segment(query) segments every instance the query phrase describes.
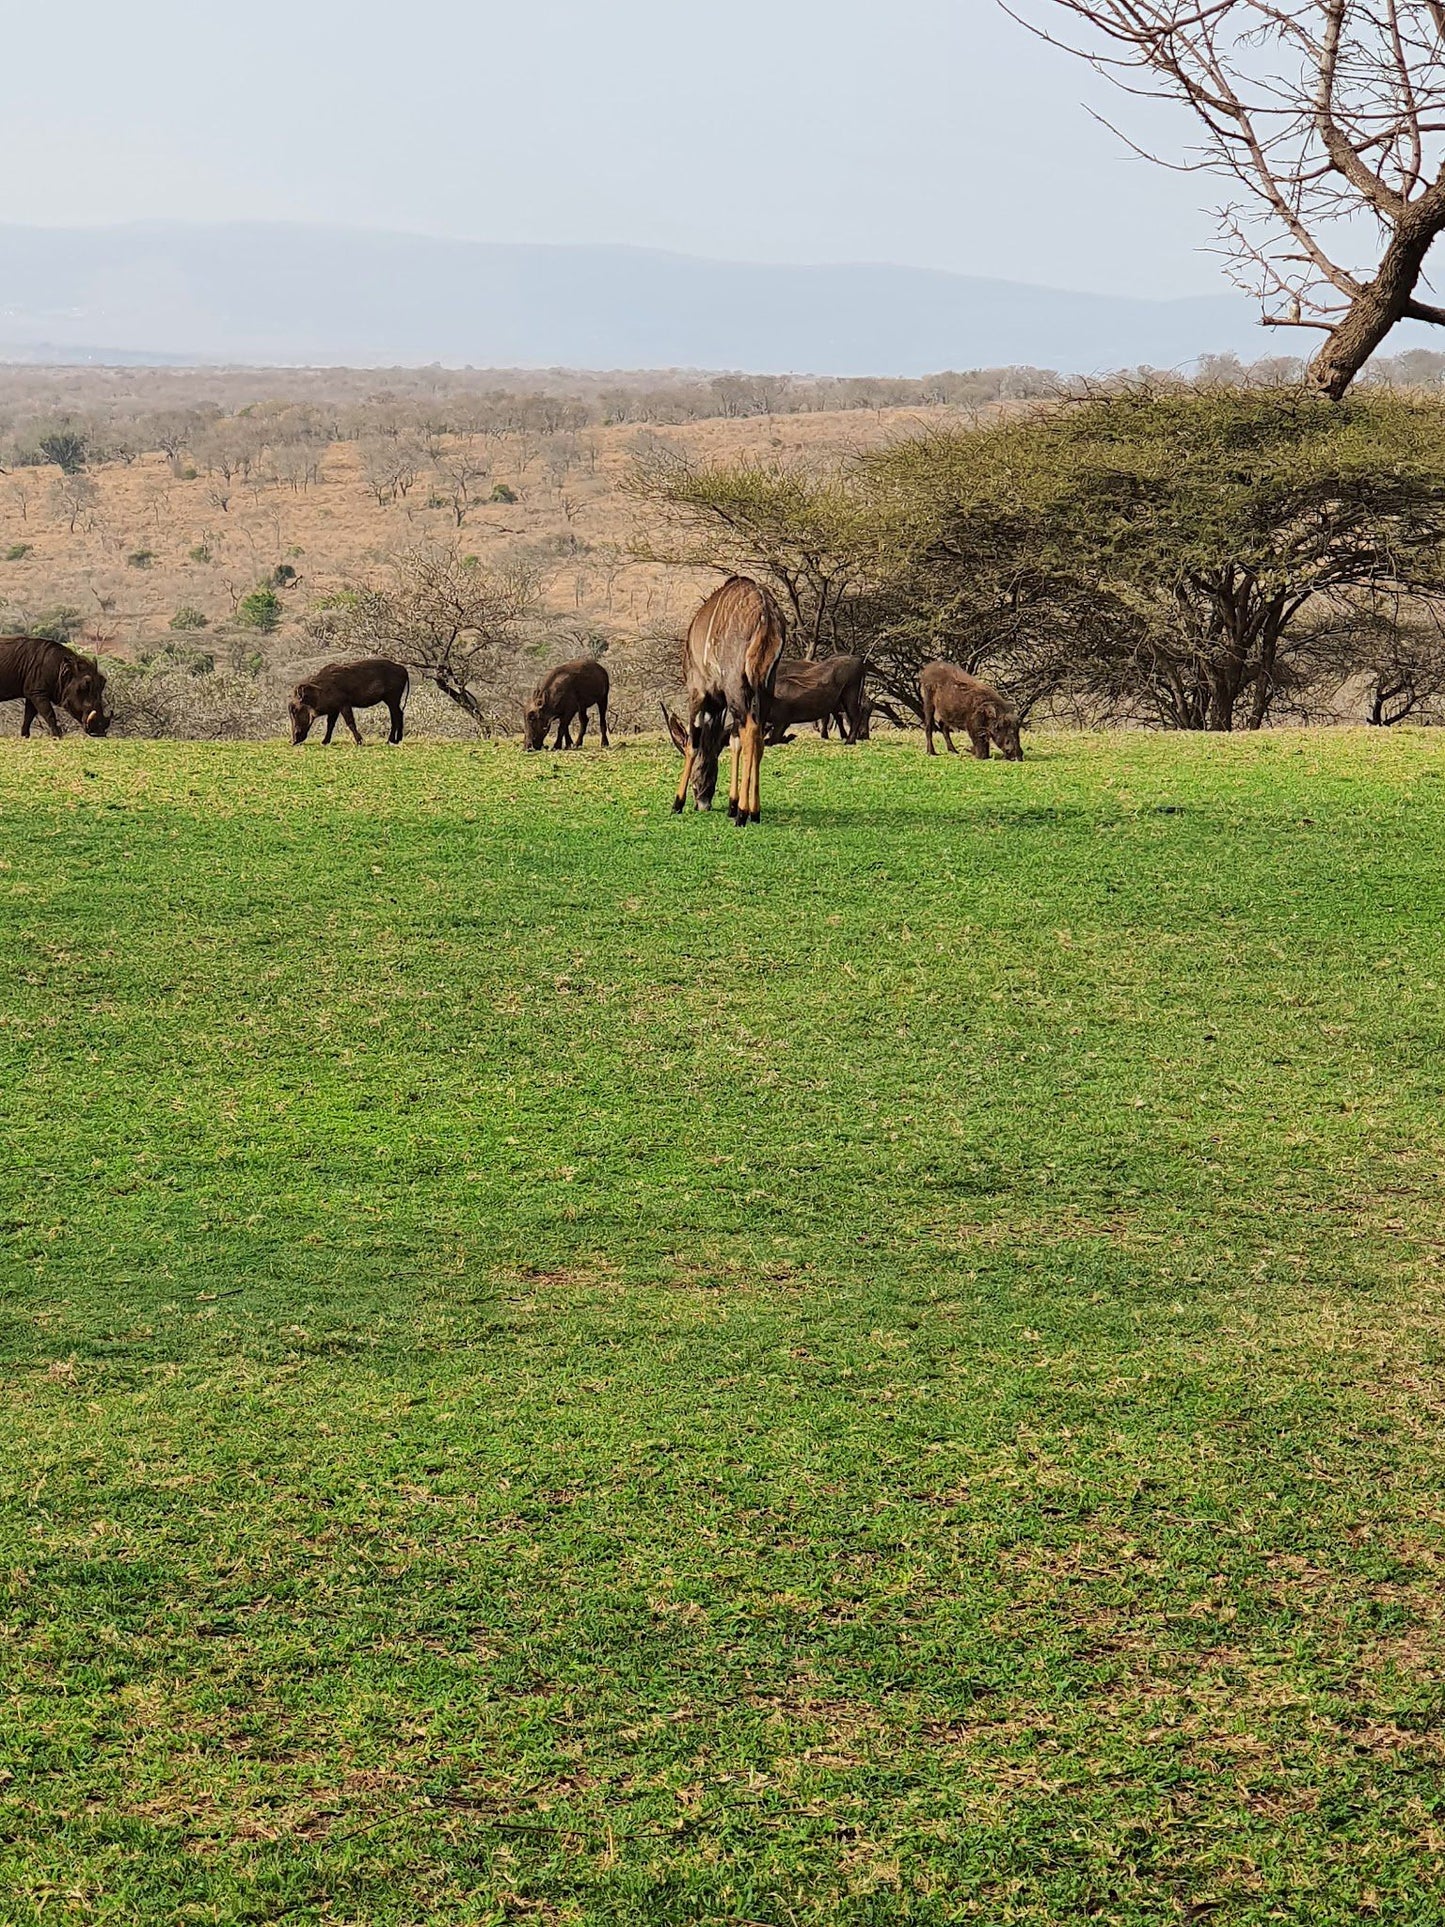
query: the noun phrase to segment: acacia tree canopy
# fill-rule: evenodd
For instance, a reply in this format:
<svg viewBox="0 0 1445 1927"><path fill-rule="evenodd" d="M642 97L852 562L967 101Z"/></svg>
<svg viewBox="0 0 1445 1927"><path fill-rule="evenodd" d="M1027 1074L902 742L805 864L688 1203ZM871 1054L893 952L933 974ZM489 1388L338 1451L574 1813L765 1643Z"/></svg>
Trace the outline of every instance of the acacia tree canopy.
<svg viewBox="0 0 1445 1927"><path fill-rule="evenodd" d="M660 547L645 538L633 546L637 558L769 577L788 615L794 650L809 658L847 648L847 611L866 580L871 539L865 503L847 473L809 469L797 464L744 460L733 464L699 465L670 445L662 443L641 454L624 486L628 493L663 509L676 540Z"/></svg>
<svg viewBox="0 0 1445 1927"><path fill-rule="evenodd" d="M691 538L690 558L758 573L780 588L808 634L868 655L877 684L913 706L922 662L943 655L1000 682L1023 707L1070 692L1101 710L1187 728L1260 727L1281 698L1296 698L1324 673L1323 639L1353 625L1362 601L1445 598L1445 414L1436 403L1365 390L1335 407L1302 390L1136 390L1095 395L977 429L933 433L868 453L810 483L804 473L680 463L636 482Z"/></svg>
<svg viewBox="0 0 1445 1927"><path fill-rule="evenodd" d="M1160 718L1179 726L1229 730L1241 719L1258 728L1278 699L1312 681L1308 653L1367 598L1440 596L1445 589L1445 479L1439 406L1391 394L1359 395L1334 408L1298 391L1227 390L1207 395L1138 391L1099 398L1003 432L1047 530L1046 547L1066 574L1105 584L1132 619L1098 630L1097 678L1120 694L1130 691Z"/></svg>

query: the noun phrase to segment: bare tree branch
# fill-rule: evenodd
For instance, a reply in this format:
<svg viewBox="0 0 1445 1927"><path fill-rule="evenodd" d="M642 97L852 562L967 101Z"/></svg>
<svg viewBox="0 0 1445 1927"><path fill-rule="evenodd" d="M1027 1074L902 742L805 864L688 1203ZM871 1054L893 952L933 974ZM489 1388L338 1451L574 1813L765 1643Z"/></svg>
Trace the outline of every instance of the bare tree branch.
<svg viewBox="0 0 1445 1927"><path fill-rule="evenodd" d="M1445 225L1445 0L1050 0L1082 28L1082 39L1061 38L1032 18L1021 21L1040 37L1077 55L1127 93L1185 104L1196 118L1203 140L1181 160L1162 163L1222 175L1244 192L1218 213L1230 278L1260 301L1266 325L1319 328L1329 336L1310 365L1310 380L1321 392L1338 399L1397 323L1407 319L1445 325L1445 309L1416 298L1427 255Z"/></svg>

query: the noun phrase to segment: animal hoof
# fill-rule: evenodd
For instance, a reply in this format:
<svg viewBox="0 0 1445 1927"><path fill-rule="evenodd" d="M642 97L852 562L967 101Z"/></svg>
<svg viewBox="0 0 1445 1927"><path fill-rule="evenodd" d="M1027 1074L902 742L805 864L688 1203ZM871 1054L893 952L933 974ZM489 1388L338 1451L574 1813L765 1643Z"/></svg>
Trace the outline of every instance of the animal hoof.
<svg viewBox="0 0 1445 1927"><path fill-rule="evenodd" d="M685 800L682 798L675 798L672 807L674 813L683 813L685 806Z"/></svg>

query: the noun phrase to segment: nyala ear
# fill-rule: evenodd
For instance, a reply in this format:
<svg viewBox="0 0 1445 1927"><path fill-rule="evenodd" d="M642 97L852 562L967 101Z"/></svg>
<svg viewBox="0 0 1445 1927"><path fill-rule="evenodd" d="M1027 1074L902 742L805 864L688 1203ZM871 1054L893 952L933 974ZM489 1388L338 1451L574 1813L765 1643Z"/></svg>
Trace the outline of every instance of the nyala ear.
<svg viewBox="0 0 1445 1927"><path fill-rule="evenodd" d="M295 699L313 709L318 705L318 695L314 686L303 684L297 686L295 693Z"/></svg>
<svg viewBox="0 0 1445 1927"><path fill-rule="evenodd" d="M680 720L664 703L661 708L665 724L672 741L679 753L686 754L689 746L688 730Z"/></svg>

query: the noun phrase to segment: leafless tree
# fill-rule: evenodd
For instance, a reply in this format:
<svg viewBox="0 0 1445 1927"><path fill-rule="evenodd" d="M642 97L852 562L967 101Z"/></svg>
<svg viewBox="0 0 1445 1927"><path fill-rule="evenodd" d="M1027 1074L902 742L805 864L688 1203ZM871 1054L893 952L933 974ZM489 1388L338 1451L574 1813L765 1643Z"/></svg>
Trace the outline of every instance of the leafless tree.
<svg viewBox="0 0 1445 1927"><path fill-rule="evenodd" d="M51 485L50 494L55 512L66 519L69 534L73 535L82 516L93 508L99 497L99 491L95 482L83 472L63 474Z"/></svg>
<svg viewBox="0 0 1445 1927"><path fill-rule="evenodd" d="M278 482L290 487L294 494L306 489L319 480L320 467L325 455L327 444L317 439L299 438L280 443L273 451L273 469Z"/></svg>
<svg viewBox="0 0 1445 1927"><path fill-rule="evenodd" d="M159 476L147 483L142 498L151 515L158 533L162 532L165 516L169 513L171 502L171 491L165 480Z"/></svg>
<svg viewBox="0 0 1445 1927"><path fill-rule="evenodd" d="M440 448L433 458L434 468L452 510L456 527L461 528L474 500L473 487L489 478L491 471L491 457L469 437L462 437Z"/></svg>
<svg viewBox="0 0 1445 1927"><path fill-rule="evenodd" d="M148 418L149 437L153 445L170 460L173 465L178 465L181 453L201 431L201 420L193 411L167 410L155 414Z"/></svg>
<svg viewBox="0 0 1445 1927"><path fill-rule="evenodd" d="M383 434L364 438L360 445L364 479L380 508L405 498L426 462L425 452L406 436Z"/></svg>
<svg viewBox="0 0 1445 1927"><path fill-rule="evenodd" d="M263 443L258 429L249 422L236 418L216 423L193 443L193 451L198 464L210 475L219 475L226 484L237 478L244 479L259 457Z"/></svg>
<svg viewBox="0 0 1445 1927"><path fill-rule="evenodd" d="M318 644L340 645L359 653L384 653L430 677L441 691L486 731L499 720L479 699L475 686L492 677L520 647L525 623L535 608L539 586L535 573L521 564L491 570L451 549L421 545L401 553L392 566L389 582L351 588L314 613L307 625Z"/></svg>
<svg viewBox="0 0 1445 1927"><path fill-rule="evenodd" d="M1419 298L1428 252L1445 225L1445 0L1050 0L1082 28L1082 38L1056 36L1035 17L1024 24L1080 56L1131 94L1183 103L1196 117L1203 139L1176 166L1223 176L1233 192L1218 217L1231 279L1261 301L1266 326L1317 328L1327 337L1309 366L1310 382L1337 400L1398 322L1409 320L1445 325L1445 307Z"/></svg>
<svg viewBox="0 0 1445 1927"><path fill-rule="evenodd" d="M1416 598L1384 595L1363 598L1327 631L1320 654L1324 671L1334 670L1332 694L1336 708L1350 685L1364 683L1363 697L1366 719L1371 725L1386 727L1405 721L1437 723L1445 717L1445 603Z"/></svg>

